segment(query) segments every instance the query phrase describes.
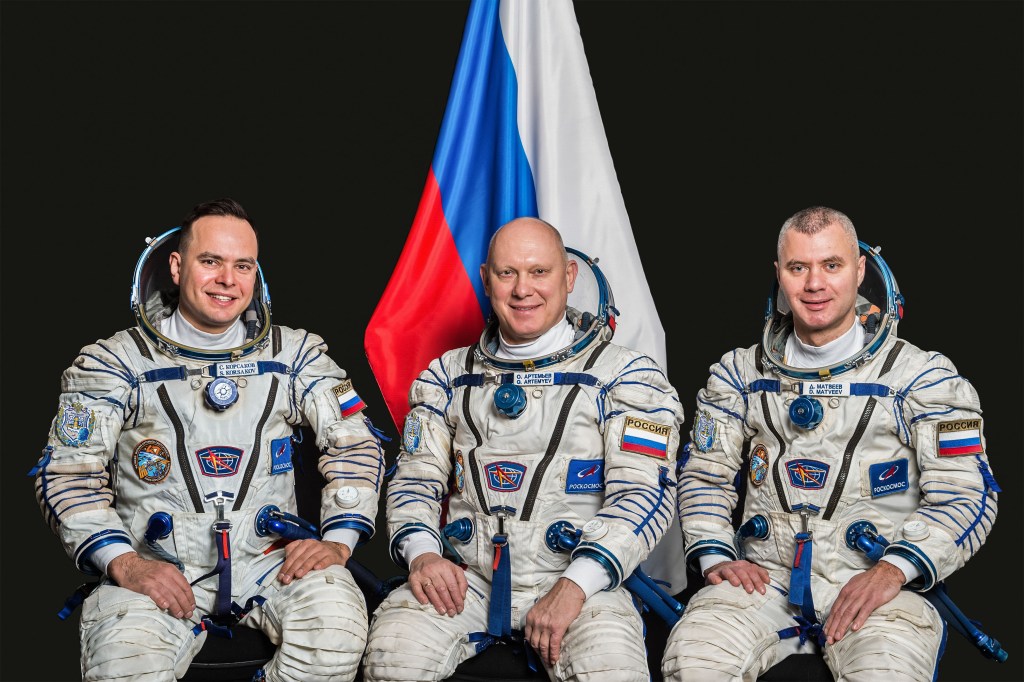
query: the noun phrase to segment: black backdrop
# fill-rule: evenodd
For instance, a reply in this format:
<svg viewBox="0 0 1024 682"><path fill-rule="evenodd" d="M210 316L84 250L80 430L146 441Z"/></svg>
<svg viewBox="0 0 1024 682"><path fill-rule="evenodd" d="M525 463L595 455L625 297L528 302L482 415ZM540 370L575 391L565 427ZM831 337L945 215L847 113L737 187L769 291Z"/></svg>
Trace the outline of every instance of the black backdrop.
<svg viewBox="0 0 1024 682"><path fill-rule="evenodd" d="M130 274L147 237L164 232L198 201L228 194L242 201L262 233L261 261L273 298L276 322L318 331L353 377L378 426L397 437L362 352L363 330L397 260L423 188L461 38L467 2L2 2L3 487L2 676L5 680L76 680L77 625L54 617L64 598L81 580L40 517L26 473L38 456L57 403L59 375L81 346L129 325ZM776 231L786 216L810 204L827 204L850 214L865 241L881 245L908 301L899 335L951 357L980 392L993 468L1003 488L1000 519L986 547L948 583L955 600L1010 650L1007 664L990 663L953 632L939 680L1022 680L1021 500L1022 202L1022 3L1013 2L577 2L576 10L609 142L641 256L667 334L669 374L690 415L707 369L726 349L755 342L770 281ZM384 575L393 575L381 534L356 556Z"/></svg>

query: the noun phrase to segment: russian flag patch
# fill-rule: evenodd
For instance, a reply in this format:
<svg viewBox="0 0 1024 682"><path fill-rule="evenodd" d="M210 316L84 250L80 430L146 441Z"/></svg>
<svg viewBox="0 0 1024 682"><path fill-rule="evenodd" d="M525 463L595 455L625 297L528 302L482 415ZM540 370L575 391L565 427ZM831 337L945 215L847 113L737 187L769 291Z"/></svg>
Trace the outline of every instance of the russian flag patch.
<svg viewBox="0 0 1024 682"><path fill-rule="evenodd" d="M338 401L341 411L342 417L347 417L361 410L365 409L366 405L354 390L351 380L345 379L337 386L332 389Z"/></svg>
<svg viewBox="0 0 1024 682"><path fill-rule="evenodd" d="M626 417L620 446L623 451L637 453L667 460L667 451L669 438L671 431L670 426L644 420L633 417Z"/></svg>
<svg viewBox="0 0 1024 682"><path fill-rule="evenodd" d="M982 429L982 419L965 419L939 422L937 426L937 453L939 457L949 457L980 454L984 452L981 439Z"/></svg>

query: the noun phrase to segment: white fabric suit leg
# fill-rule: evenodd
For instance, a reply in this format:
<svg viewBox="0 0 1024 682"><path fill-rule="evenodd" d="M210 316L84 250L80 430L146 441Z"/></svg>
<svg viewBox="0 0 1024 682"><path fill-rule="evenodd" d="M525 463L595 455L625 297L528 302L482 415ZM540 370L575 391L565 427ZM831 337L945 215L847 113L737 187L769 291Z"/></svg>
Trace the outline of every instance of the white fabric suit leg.
<svg viewBox="0 0 1024 682"><path fill-rule="evenodd" d="M718 585L706 587L690 600L682 618L670 632L662 661L662 671L666 682L697 680L702 682L742 680L752 682L761 674L790 654L814 652L817 647L808 641L801 648L798 637L780 640L777 632L796 625L787 596L771 586L767 587L765 596L755 592L748 595L744 589L725 582Z"/></svg>
<svg viewBox="0 0 1024 682"><path fill-rule="evenodd" d="M914 592L902 591L893 600L875 610L859 631L849 631L842 640L825 648L825 658L838 682L877 682L881 680L897 682L927 682L934 679L945 626L937 612L925 598Z"/></svg>
<svg viewBox="0 0 1024 682"><path fill-rule="evenodd" d="M551 679L561 682L602 682L610 679L619 682L649 682L650 674L644 643L642 620L629 595L623 587L611 592L599 591L587 599L580 614L568 629L562 644L559 660L548 672Z"/></svg>
<svg viewBox="0 0 1024 682"><path fill-rule="evenodd" d="M458 665L476 654L476 645L467 640L467 633L484 632L487 627L489 601L483 595L489 588L482 581L467 573L470 586L465 597L463 612L453 617L438 614L431 604L423 605L418 602L407 584L403 584L389 595L375 612L370 628L369 642L364 659L363 675L367 682L413 682L445 679L453 674Z"/></svg>
<svg viewBox="0 0 1024 682"><path fill-rule="evenodd" d="M364 598L349 570L339 566L330 566L326 569L314 571L284 586L273 577L263 595L268 600L241 621L251 627L260 627L279 648L264 668L268 682L349 682L355 678L367 635L367 616Z"/></svg>
<svg viewBox="0 0 1024 682"><path fill-rule="evenodd" d="M178 619L159 609L148 596L110 584L98 586L84 602L80 628L81 662L83 682L130 680L134 682L169 682L184 674L192 660L201 648L207 636L204 631L197 637L192 632L193 623L186 619Z"/></svg>

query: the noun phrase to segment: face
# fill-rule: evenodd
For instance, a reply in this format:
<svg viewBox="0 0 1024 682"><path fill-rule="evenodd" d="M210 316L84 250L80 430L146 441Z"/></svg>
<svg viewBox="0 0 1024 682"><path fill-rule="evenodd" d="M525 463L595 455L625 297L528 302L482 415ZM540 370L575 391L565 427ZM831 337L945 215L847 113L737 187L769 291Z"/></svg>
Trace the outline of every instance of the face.
<svg viewBox="0 0 1024 682"><path fill-rule="evenodd" d="M201 331L214 334L224 332L233 325L246 308L252 297L257 275L257 238L249 222L230 216L204 216L193 222L191 242L185 252L175 252L170 255L170 268L173 281L180 287L179 310L186 320Z"/></svg>
<svg viewBox="0 0 1024 682"><path fill-rule="evenodd" d="M781 290L793 312L794 330L802 342L818 347L836 339L849 330L854 322L858 288L864 277L865 259L857 246L839 224L832 224L812 236L791 230L784 235L779 258L775 265Z"/></svg>
<svg viewBox="0 0 1024 682"><path fill-rule="evenodd" d="M481 266L481 277L504 338L508 343L521 344L536 339L565 318L568 294L572 291L577 273L577 264L570 259L566 264L565 253L549 226L532 219L518 219L503 227L497 234L488 262Z"/></svg>

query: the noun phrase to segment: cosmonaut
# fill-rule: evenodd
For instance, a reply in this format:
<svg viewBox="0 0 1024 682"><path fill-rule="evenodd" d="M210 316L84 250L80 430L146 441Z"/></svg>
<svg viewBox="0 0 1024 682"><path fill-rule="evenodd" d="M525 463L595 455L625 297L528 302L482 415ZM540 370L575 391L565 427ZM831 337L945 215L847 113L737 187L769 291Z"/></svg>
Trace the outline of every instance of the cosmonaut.
<svg viewBox="0 0 1024 682"><path fill-rule="evenodd" d="M198 205L179 227L150 240L135 268L130 299L137 325L83 348L62 377L59 404L35 478L36 496L45 518L81 571L102 577L84 602L80 625L83 679L172 680L184 673L209 634L235 624L261 629L280 647L258 676L268 680L352 680L363 652L368 621L364 596L343 564L359 541L372 536L383 470L381 445L346 372L328 357L325 341L310 332L272 324L269 294L257 261L257 237L240 205L225 198ZM325 479L318 522L324 540L301 540L289 544L273 532L274 522L297 521L292 439L300 426L310 426L320 450L319 468Z"/></svg>
<svg viewBox="0 0 1024 682"><path fill-rule="evenodd" d="M478 343L446 352L419 375L412 385L397 470L385 493L391 553L397 564L410 567L409 581L389 595L373 615L363 671L367 680L439 680L450 676L458 664L500 639L522 639L533 647L552 680L649 680L641 618L622 582L644 560L670 523L674 508L674 462L683 415L677 395L660 367L646 355L611 343L616 313L608 285L596 264L578 251L565 248L556 229L538 219L516 219L495 233L480 273L495 313ZM579 542L573 550L562 549L561 535Z"/></svg>
<svg viewBox="0 0 1024 682"><path fill-rule="evenodd" d="M820 650L837 680L933 680L946 628L935 608L921 594L963 566L984 544L996 517L998 488L988 463L978 394L945 355L917 348L895 334L905 302L879 249L860 242L848 217L832 209L812 206L787 220L779 234L776 289L770 299L761 343L727 352L711 369L706 387L699 392L691 439L680 458L678 505L687 562L704 574L708 584L693 597L669 637L662 664L666 680L752 680L791 653ZM883 554L870 558L857 546L860 533L888 540ZM730 522L742 487L747 491L737 532Z"/></svg>

